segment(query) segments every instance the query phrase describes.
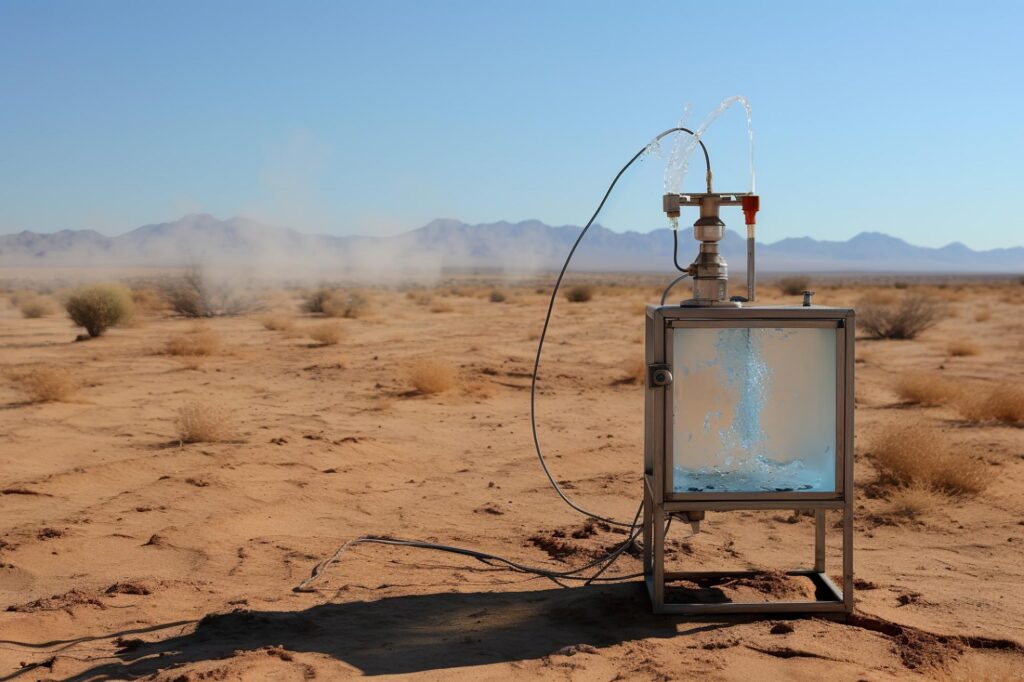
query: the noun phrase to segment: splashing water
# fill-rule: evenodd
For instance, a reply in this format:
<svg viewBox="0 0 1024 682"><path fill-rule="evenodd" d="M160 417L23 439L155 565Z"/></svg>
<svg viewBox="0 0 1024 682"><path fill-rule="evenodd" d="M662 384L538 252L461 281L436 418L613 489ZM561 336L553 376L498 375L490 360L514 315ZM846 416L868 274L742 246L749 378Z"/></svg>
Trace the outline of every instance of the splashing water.
<svg viewBox="0 0 1024 682"><path fill-rule="evenodd" d="M732 398L733 407L731 417L720 409L711 409L704 417L701 430L717 442L721 457L720 463L697 467L674 466L673 487L676 492L773 491L803 491L819 489L825 481L819 472L808 468L800 457L788 462L778 461L767 454L769 438L762 424L763 413L767 407L775 378L765 353L765 344L783 342L792 334L792 330L739 328L718 330L714 345L714 357L693 368L716 367L719 374L721 385Z"/></svg>
<svg viewBox="0 0 1024 682"><path fill-rule="evenodd" d="M735 103L739 103L745 108L749 146L750 193L755 193L756 181L754 151L754 139L752 123L752 107L746 98L740 95L735 95L724 99L715 110L708 114L700 126L694 131L696 135L678 135L665 170L664 179L665 193L679 193L688 169L690 157L708 128L730 107Z"/></svg>

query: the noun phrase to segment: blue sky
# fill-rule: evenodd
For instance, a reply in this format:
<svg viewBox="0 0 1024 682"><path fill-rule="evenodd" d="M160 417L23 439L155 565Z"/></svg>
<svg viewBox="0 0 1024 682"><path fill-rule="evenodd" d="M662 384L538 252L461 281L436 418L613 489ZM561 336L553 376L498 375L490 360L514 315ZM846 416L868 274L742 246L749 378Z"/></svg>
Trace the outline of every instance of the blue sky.
<svg viewBox="0 0 1024 682"><path fill-rule="evenodd" d="M918 244L935 246L958 240L978 249L1024 244L1020 183L1024 133L1022 3L870 2L857 3L389 2L51 2L3 0L0 11L0 232L90 227L111 234L201 210L222 217L243 214L305 230L390 235L444 216L475 222L536 218L551 224L580 224L588 217L611 177L651 136L676 123L688 102L694 126L727 95L744 94L754 106L758 190L762 197L759 237L770 242L789 235L842 240L867 229L887 232ZM614 229L652 230L666 224L659 210L664 159L649 157L621 183L600 222ZM744 191L748 186L745 117L733 108L706 133L719 189ZM700 190L700 172L688 174L685 189ZM739 214L724 216L730 226L741 228Z"/></svg>

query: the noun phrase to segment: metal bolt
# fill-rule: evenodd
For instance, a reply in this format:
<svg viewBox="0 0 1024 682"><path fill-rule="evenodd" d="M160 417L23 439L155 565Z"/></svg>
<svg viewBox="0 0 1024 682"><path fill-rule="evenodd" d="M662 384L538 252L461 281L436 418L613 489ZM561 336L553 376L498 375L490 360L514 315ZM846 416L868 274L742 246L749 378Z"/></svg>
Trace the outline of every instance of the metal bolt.
<svg viewBox="0 0 1024 682"><path fill-rule="evenodd" d="M802 307L810 307L812 304L812 298L815 292L811 291L803 291L803 298Z"/></svg>

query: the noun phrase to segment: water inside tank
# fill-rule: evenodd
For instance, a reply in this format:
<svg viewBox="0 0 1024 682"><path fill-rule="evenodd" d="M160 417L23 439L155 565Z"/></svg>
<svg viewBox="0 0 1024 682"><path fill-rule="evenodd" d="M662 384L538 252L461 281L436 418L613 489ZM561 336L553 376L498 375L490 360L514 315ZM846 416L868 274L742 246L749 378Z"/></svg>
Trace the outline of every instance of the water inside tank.
<svg viewBox="0 0 1024 682"><path fill-rule="evenodd" d="M683 328L673 330L673 489L678 492L835 492L836 392L836 328L806 328L753 327L749 328Z"/></svg>

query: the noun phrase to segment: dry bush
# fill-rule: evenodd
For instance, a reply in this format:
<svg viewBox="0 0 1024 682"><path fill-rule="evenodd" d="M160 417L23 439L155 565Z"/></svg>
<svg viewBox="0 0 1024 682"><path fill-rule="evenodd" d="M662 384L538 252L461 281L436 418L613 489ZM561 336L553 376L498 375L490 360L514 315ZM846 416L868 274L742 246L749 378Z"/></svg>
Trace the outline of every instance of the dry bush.
<svg viewBox="0 0 1024 682"><path fill-rule="evenodd" d="M862 299L857 305L858 326L866 331L870 337L880 339L913 339L922 332L938 323L944 315L945 307L941 302L931 298L916 295L895 299L878 296Z"/></svg>
<svg viewBox="0 0 1024 682"><path fill-rule="evenodd" d="M263 316L260 321L264 328L271 331L288 331L292 329L294 325L294 320L289 316L282 314L274 314Z"/></svg>
<svg viewBox="0 0 1024 682"><path fill-rule="evenodd" d="M449 303L445 301L435 301L430 307L430 312L435 313L448 313L454 311L454 306Z"/></svg>
<svg viewBox="0 0 1024 682"><path fill-rule="evenodd" d="M184 443L217 442L232 440L235 436L231 415L224 409L216 405L198 402L193 402L179 408L175 422L179 442Z"/></svg>
<svg viewBox="0 0 1024 682"><path fill-rule="evenodd" d="M968 421L974 422L995 421L1013 425L1024 425L1024 386L1017 384L1004 383L986 387L964 388L956 403L956 407L961 416Z"/></svg>
<svg viewBox="0 0 1024 682"><path fill-rule="evenodd" d="M991 312L987 309L983 309L974 314L974 322L985 322L991 319Z"/></svg>
<svg viewBox="0 0 1024 682"><path fill-rule="evenodd" d="M325 323L317 325L309 329L308 336L318 344L322 346L336 345L340 342L344 335L344 331L338 323L326 322Z"/></svg>
<svg viewBox="0 0 1024 682"><path fill-rule="evenodd" d="M576 285L567 290L565 295L567 300L570 302L587 302L593 299L594 289L591 285Z"/></svg>
<svg viewBox="0 0 1024 682"><path fill-rule="evenodd" d="M167 340L166 347L166 354L177 356L207 356L215 354L221 348L221 341L219 336L214 330L201 326L197 326L187 333L174 335Z"/></svg>
<svg viewBox="0 0 1024 682"><path fill-rule="evenodd" d="M905 402L929 406L935 406L945 404L957 397L959 390L957 385L936 372L918 371L916 372L907 372L899 376L894 387L896 393Z"/></svg>
<svg viewBox="0 0 1024 682"><path fill-rule="evenodd" d="M499 290L495 289L490 292L488 296L488 300L493 303L501 303L507 300L506 294Z"/></svg>
<svg viewBox="0 0 1024 682"><path fill-rule="evenodd" d="M324 314L324 303L329 297L333 295L335 290L322 287L309 293L302 305L303 311L314 314Z"/></svg>
<svg viewBox="0 0 1024 682"><path fill-rule="evenodd" d="M131 317L132 309L131 295L121 284L97 284L80 287L70 294L65 303L65 307L71 320L77 325L85 328L90 337L98 337L110 327L127 320Z"/></svg>
<svg viewBox="0 0 1024 682"><path fill-rule="evenodd" d="M419 394L435 394L447 391L454 387L457 382L457 373L454 367L446 363L432 360L421 360L409 365L407 372L407 378Z"/></svg>
<svg viewBox="0 0 1024 682"><path fill-rule="evenodd" d="M329 317L339 317L356 319L365 317L369 313L370 307L368 298L360 292L356 291L349 292L335 291L320 303L323 314Z"/></svg>
<svg viewBox="0 0 1024 682"><path fill-rule="evenodd" d="M22 391L28 395L29 401L34 403L45 402L62 402L70 398L78 388L79 384L68 370L62 368L39 366L17 374L12 377Z"/></svg>
<svg viewBox="0 0 1024 682"><path fill-rule="evenodd" d="M954 357L962 357L978 355L981 351L980 346L976 343L966 340L957 340L950 342L947 346L947 352Z"/></svg>
<svg viewBox="0 0 1024 682"><path fill-rule="evenodd" d="M893 424L884 428L873 441L872 452L875 462L885 477L898 484L906 486L924 486L953 495L978 493L989 479L984 463L970 457L963 449L950 446L943 433L937 429L915 424Z"/></svg>
<svg viewBox="0 0 1024 682"><path fill-rule="evenodd" d="M259 308L260 300L251 293L251 287L236 286L226 281L214 281L201 270L193 268L177 279L165 284L162 289L162 294L174 311L183 316L192 318L239 315Z"/></svg>
<svg viewBox="0 0 1024 682"><path fill-rule="evenodd" d="M805 276L791 276L781 278L775 282L782 294L791 296L795 295L799 295L808 290L811 285L811 279Z"/></svg>
<svg viewBox="0 0 1024 682"><path fill-rule="evenodd" d="M942 494L928 485L915 484L898 488L890 495L888 507L885 511L886 516L900 518L915 519L943 504Z"/></svg>
<svg viewBox="0 0 1024 682"><path fill-rule="evenodd" d="M37 295L32 295L19 298L17 306L24 318L35 319L51 315L56 311L55 305L51 299Z"/></svg>

